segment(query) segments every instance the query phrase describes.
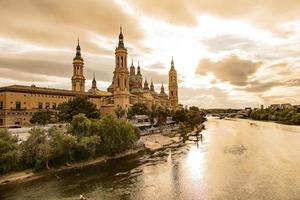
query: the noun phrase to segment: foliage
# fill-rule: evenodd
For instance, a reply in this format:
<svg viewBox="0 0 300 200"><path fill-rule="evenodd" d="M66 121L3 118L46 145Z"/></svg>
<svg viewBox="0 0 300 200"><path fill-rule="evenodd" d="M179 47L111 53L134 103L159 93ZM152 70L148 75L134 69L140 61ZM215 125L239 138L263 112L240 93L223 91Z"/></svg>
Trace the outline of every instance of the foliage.
<svg viewBox="0 0 300 200"><path fill-rule="evenodd" d="M155 104L150 107L152 108L148 110L148 116L150 120L150 122L153 126L154 124L155 118L157 118L159 113L158 112L158 108Z"/></svg>
<svg viewBox="0 0 300 200"><path fill-rule="evenodd" d="M25 165L29 166L30 167L35 167L40 168L36 166L37 162L41 161L39 159L39 158L41 151L39 148L44 148L39 145L44 144L46 144L46 138L47 140L46 133L43 129L38 128L34 128L30 130L30 135L26 141L22 143L21 147L22 153L22 159Z"/></svg>
<svg viewBox="0 0 300 200"><path fill-rule="evenodd" d="M103 153L110 155L114 155L115 154L123 151L127 149L133 145L137 140L138 138L136 134L135 127L130 123L122 119L118 120L109 115L107 115L100 120L98 124L99 125L98 129L100 132L101 141L100 145Z"/></svg>
<svg viewBox="0 0 300 200"><path fill-rule="evenodd" d="M186 141L188 137L187 136L188 133L192 131L192 129L187 123L183 122L179 122L179 125L178 132L181 136L182 137L184 142Z"/></svg>
<svg viewBox="0 0 300 200"><path fill-rule="evenodd" d="M75 157L73 157L77 160L86 160L91 158L95 158L97 152L97 148L101 140L99 136L93 135L95 136L86 137L86 136L78 138L74 152Z"/></svg>
<svg viewBox="0 0 300 200"><path fill-rule="evenodd" d="M16 137L11 135L7 130L0 130L0 174L2 174L8 172L8 171L13 169L17 164L19 160L19 147L17 143L17 139Z"/></svg>
<svg viewBox="0 0 300 200"><path fill-rule="evenodd" d="M137 103L135 104L131 107L128 109L127 117L130 119L131 119L136 115L147 115L149 113L149 109L146 104L142 103Z"/></svg>
<svg viewBox="0 0 300 200"><path fill-rule="evenodd" d="M49 143L52 148L53 146L52 153L52 157L51 159L53 164L58 165L67 163L71 162L74 158L74 150L76 146L76 137L69 134L63 133L62 129L56 128L49 130L49 138L50 136Z"/></svg>
<svg viewBox="0 0 300 200"><path fill-rule="evenodd" d="M119 119L125 116L126 114L126 110L119 106L120 107L117 107L114 111L118 119Z"/></svg>
<svg viewBox="0 0 300 200"><path fill-rule="evenodd" d="M257 120L266 120L277 121L290 124L300 125L300 114L297 109L291 108L289 109L283 109L279 110L271 109L256 109L251 111L249 115L250 118Z"/></svg>
<svg viewBox="0 0 300 200"><path fill-rule="evenodd" d="M58 112L59 121L66 122L71 122L73 118L73 116L77 115L80 113L82 113L86 115L86 117L94 119L96 119L100 118L100 113L95 104L89 101L87 97L79 96L77 97L74 98L74 99L67 102L65 102L59 105L58 108L59 114Z"/></svg>
<svg viewBox="0 0 300 200"><path fill-rule="evenodd" d="M45 125L50 123L54 123L57 122L57 116L55 111L49 110L39 110L33 114L31 120L30 118L30 123L34 124Z"/></svg>
<svg viewBox="0 0 300 200"><path fill-rule="evenodd" d="M74 135L81 136L89 136L91 132L91 126L92 122L84 115L86 114L81 113L80 114L73 116L73 118L70 124L70 128L71 128L70 132Z"/></svg>
<svg viewBox="0 0 300 200"><path fill-rule="evenodd" d="M160 126L165 124L168 116L169 116L169 112L168 110L161 107L159 107L157 111L157 126Z"/></svg>

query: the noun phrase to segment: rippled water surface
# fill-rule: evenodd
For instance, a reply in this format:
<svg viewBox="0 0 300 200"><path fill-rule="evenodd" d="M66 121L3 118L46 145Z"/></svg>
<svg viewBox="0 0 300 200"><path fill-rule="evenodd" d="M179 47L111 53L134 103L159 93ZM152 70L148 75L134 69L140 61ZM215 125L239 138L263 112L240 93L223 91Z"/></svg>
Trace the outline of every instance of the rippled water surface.
<svg viewBox="0 0 300 200"><path fill-rule="evenodd" d="M22 184L5 186L0 188L0 199L28 199L32 200L77 199L81 193L90 199L142 199L149 200L157 199L161 200L182 199L216 199L220 200L243 199L294 199L300 199L300 127L283 125L267 122L259 122L244 120L222 120L211 118L206 123L207 128L204 132L204 142L198 146L193 143L177 149L167 150L151 155L140 155L109 162L104 165L94 166L78 170L74 170L58 174L62 178L58 180L54 177L46 177L42 179Z"/></svg>

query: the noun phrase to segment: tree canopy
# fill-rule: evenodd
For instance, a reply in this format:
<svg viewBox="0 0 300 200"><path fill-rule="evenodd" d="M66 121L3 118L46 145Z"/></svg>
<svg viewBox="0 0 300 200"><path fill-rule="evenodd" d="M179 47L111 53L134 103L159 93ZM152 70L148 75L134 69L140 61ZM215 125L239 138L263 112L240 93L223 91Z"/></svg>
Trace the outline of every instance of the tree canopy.
<svg viewBox="0 0 300 200"><path fill-rule="evenodd" d="M37 110L39 111L35 112L30 120L30 123L34 124L45 125L49 123L53 123L57 122L57 116L55 111L49 110Z"/></svg>
<svg viewBox="0 0 300 200"><path fill-rule="evenodd" d="M59 105L57 109L58 109L59 112L58 113L59 121L66 122L71 122L73 118L73 116L77 115L80 113L82 113L86 115L86 117L93 119L97 119L100 117L100 113L95 104L91 102L90 102L88 98L83 96L78 96L73 99L67 102L65 102Z"/></svg>
<svg viewBox="0 0 300 200"><path fill-rule="evenodd" d="M2 174L14 168L15 167L19 160L19 147L17 143L17 137L13 136L6 130L0 130L0 174Z"/></svg>

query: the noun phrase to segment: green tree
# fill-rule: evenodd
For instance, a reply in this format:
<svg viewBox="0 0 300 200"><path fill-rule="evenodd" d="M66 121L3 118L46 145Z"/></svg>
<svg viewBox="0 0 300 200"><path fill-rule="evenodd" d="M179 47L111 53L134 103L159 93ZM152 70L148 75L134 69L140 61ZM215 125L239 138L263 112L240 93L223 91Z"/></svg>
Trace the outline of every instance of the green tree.
<svg viewBox="0 0 300 200"><path fill-rule="evenodd" d="M74 157L74 150L76 147L76 137L66 133L64 133L62 129L58 128L54 128L49 131L50 140L49 143L52 148L53 146L52 157L52 162L57 165L64 164L69 164L69 162L73 161Z"/></svg>
<svg viewBox="0 0 300 200"><path fill-rule="evenodd" d="M77 115L80 113L82 113L86 115L86 117L93 119L99 119L100 117L100 113L95 104L89 101L89 100L87 97L79 96L77 97L76 97L72 100L63 103L58 106L58 113L59 121L66 122L71 122L73 118L73 116Z"/></svg>
<svg viewBox="0 0 300 200"><path fill-rule="evenodd" d="M137 103L135 104L131 107L128 109L127 117L130 119L131 119L136 115L147 115L149 113L149 109L146 104L142 103Z"/></svg>
<svg viewBox="0 0 300 200"><path fill-rule="evenodd" d="M0 174L6 173L7 172L13 169L17 164L19 160L19 147L17 143L17 137L13 136L6 130L0 130Z"/></svg>
<svg viewBox="0 0 300 200"><path fill-rule="evenodd" d="M165 109L161 107L159 107L157 113L157 125L160 126L165 124L167 119L168 113L167 109Z"/></svg>
<svg viewBox="0 0 300 200"><path fill-rule="evenodd" d="M100 120L99 125L99 129L101 137L101 144L102 152L109 155L113 155L117 153L119 153L127 149L133 145L137 140L138 138L136 134L135 127L130 123L125 120L121 119L116 119L109 115L107 115Z"/></svg>
<svg viewBox="0 0 300 200"><path fill-rule="evenodd" d="M85 137L85 136L78 138L78 140L75 148L74 157L77 160L86 160L95 157L97 152L97 148L99 145L101 140L100 136L98 136L94 135L94 136Z"/></svg>
<svg viewBox="0 0 300 200"><path fill-rule="evenodd" d="M44 142L46 143L42 143L38 145L37 150L36 159L36 163L35 168L43 168L44 165L47 169L50 169L49 164L49 160L52 158L53 154L53 148L55 148L56 147L51 147L48 140ZM42 165L39 165L40 164Z"/></svg>
<svg viewBox="0 0 300 200"><path fill-rule="evenodd" d="M119 106L115 109L114 110L114 111L118 119L119 119L125 116L126 114L126 110Z"/></svg>
<svg viewBox="0 0 300 200"><path fill-rule="evenodd" d="M30 123L35 124L45 125L50 123L54 123L57 122L57 116L55 111L49 110L39 110L33 114L31 120L30 118Z"/></svg>
<svg viewBox="0 0 300 200"><path fill-rule="evenodd" d="M71 130L70 131L73 135L80 136L89 136L91 133L91 124L92 124L91 120L88 119L85 114L81 113L80 114L73 116L73 120L71 122L70 126Z"/></svg>
<svg viewBox="0 0 300 200"><path fill-rule="evenodd" d="M43 129L39 128L34 128L30 130L30 135L26 141L25 141L21 144L22 154L22 159L25 164L26 165L30 167L40 168L41 160L37 159L39 158L40 144L44 144L47 142L47 138L46 133Z"/></svg>

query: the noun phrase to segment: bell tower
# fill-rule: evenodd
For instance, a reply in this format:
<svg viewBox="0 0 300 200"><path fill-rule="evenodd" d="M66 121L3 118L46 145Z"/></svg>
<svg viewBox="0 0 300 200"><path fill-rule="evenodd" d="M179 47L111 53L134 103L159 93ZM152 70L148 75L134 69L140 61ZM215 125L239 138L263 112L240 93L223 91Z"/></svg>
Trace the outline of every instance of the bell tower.
<svg viewBox="0 0 300 200"><path fill-rule="evenodd" d="M114 102L114 106L116 107L120 107L124 109L128 108L130 103L129 82L129 72L127 66L127 48L125 48L124 43L124 39L122 31L122 27L120 27L119 41L118 44L117 48L115 50L115 67L113 79L113 85L114 91L113 89Z"/></svg>
<svg viewBox="0 0 300 200"><path fill-rule="evenodd" d="M173 57L172 56L171 67L169 71L169 98L170 104L173 109L176 109L178 106L178 92L177 77L177 73L175 68L174 65Z"/></svg>
<svg viewBox="0 0 300 200"><path fill-rule="evenodd" d="M73 59L73 75L71 81L72 79L72 91L79 92L85 92L85 78L83 74L84 62L82 57L81 56L81 49L79 43L79 38L78 40L78 44L76 50L76 55Z"/></svg>

